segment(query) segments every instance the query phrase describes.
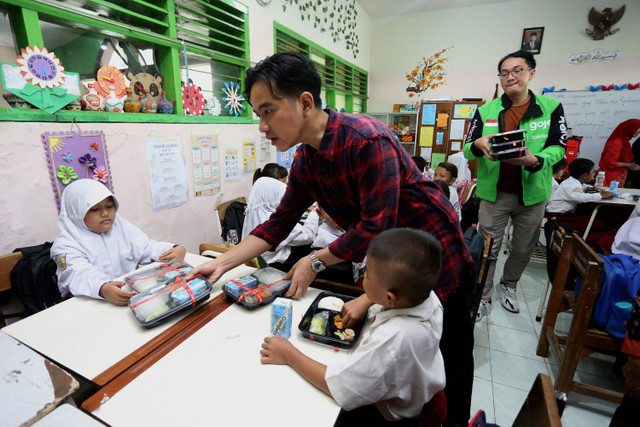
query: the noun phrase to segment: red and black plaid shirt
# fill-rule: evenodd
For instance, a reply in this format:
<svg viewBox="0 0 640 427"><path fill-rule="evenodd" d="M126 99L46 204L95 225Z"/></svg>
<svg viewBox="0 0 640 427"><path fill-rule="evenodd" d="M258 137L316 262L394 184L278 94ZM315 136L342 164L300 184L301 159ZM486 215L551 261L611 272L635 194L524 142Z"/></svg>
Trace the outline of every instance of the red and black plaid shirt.
<svg viewBox="0 0 640 427"><path fill-rule="evenodd" d="M466 278L473 261L464 242L457 215L449 201L437 185L423 177L408 154L384 124L368 116L337 113L328 109L329 117L319 151L304 143L297 150L290 174L286 192L276 211L267 222L253 230L251 234L263 239L274 247L287 237L304 211L315 201L347 232L329 246L330 252L340 258L356 262L364 259L369 242L380 232L391 228L406 227L424 230L438 238L442 246L442 271L435 291L442 300Z"/></svg>

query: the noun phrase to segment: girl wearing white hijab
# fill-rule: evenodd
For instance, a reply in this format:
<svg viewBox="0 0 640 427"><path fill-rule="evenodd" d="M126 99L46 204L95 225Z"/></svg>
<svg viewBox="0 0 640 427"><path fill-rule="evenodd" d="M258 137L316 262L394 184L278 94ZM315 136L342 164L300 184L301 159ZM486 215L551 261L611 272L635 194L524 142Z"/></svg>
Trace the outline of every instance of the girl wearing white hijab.
<svg viewBox="0 0 640 427"><path fill-rule="evenodd" d="M468 165L468 159L465 158L463 152L461 151L456 153L449 156L447 161L455 165L458 169L458 175L457 179L458 183L463 181L472 179L470 169Z"/></svg>
<svg viewBox="0 0 640 427"><path fill-rule="evenodd" d="M150 262L155 259L160 260L183 259L187 251L184 247L170 243L151 240L142 230L120 217L116 212L119 206L117 199L105 185L92 179L80 179L67 186L62 195L58 225L60 232L51 249L51 257L57 264L58 287L63 297L81 295L97 298L104 298L117 305L127 305L128 299L136 293L122 289L124 282L112 280L138 268L139 264Z"/></svg>
<svg viewBox="0 0 640 427"><path fill-rule="evenodd" d="M250 194L245 214L242 235L242 239L246 238L254 228L268 220L279 204L286 190L286 185L276 176L268 176L264 175L255 181ZM283 263L288 260L292 252L292 246L308 245L312 243L317 233L319 218L315 211L310 211L303 225L297 224L286 239L273 251L268 251L261 255L268 264L277 263Z"/></svg>

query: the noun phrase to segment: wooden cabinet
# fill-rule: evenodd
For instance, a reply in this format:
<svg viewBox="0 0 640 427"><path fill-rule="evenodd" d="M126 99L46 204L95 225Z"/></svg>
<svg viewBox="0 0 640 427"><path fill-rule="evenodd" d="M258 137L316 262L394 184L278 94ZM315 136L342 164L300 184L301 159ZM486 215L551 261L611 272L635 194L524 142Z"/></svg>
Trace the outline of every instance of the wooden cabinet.
<svg viewBox="0 0 640 427"><path fill-rule="evenodd" d="M377 118L389 127L410 156L416 155L416 132L418 121L418 116L419 112L398 112L394 113L390 112L376 113L365 113L368 115Z"/></svg>

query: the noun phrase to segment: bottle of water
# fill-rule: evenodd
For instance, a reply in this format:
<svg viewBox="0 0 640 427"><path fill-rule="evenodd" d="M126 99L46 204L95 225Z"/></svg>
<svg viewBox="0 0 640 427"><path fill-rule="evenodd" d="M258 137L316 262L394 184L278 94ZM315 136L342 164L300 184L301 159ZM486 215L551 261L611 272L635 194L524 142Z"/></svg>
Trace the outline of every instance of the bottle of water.
<svg viewBox="0 0 640 427"><path fill-rule="evenodd" d="M604 171L599 171L597 175L596 180L595 187L600 188L604 187L605 175Z"/></svg>

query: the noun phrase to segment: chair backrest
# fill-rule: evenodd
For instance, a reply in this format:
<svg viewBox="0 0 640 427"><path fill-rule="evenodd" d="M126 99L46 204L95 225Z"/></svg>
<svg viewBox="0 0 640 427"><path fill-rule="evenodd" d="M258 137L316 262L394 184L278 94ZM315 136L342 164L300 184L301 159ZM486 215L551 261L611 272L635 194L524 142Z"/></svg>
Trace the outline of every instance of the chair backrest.
<svg viewBox="0 0 640 427"><path fill-rule="evenodd" d="M11 288L10 272L17 263L22 257L22 253L18 251L10 254L0 256L0 292Z"/></svg>
<svg viewBox="0 0 640 427"><path fill-rule="evenodd" d="M480 289L484 289L484 285L486 281L488 273L489 259L493 242L493 238L491 233L488 233L484 248L481 262L479 268L477 280L477 283Z"/></svg>
<svg viewBox="0 0 640 427"><path fill-rule="evenodd" d="M469 199L470 198L475 196L476 190L476 184L474 181L467 189L465 196L464 196L462 204L466 203Z"/></svg>
<svg viewBox="0 0 640 427"><path fill-rule="evenodd" d="M516 427L560 427L562 426L559 408L555 396L554 387L551 378L547 375L539 373L537 376L531 389L513 424Z"/></svg>
<svg viewBox="0 0 640 427"><path fill-rule="evenodd" d="M206 242L199 244L199 252L201 255L206 251L211 251L219 253L224 253L231 248ZM244 263L250 267L261 268L266 267L266 262L260 261L259 257L257 257Z"/></svg>
<svg viewBox="0 0 640 427"><path fill-rule="evenodd" d="M577 308L578 312L574 313L575 317L579 311L583 311L587 319L590 320L599 294L602 287L602 283L604 268L604 262L600 257L577 233L573 233L574 249L571 259L571 263L576 269L582 280L577 300Z"/></svg>
<svg viewBox="0 0 640 427"><path fill-rule="evenodd" d="M564 228L558 226L554 231L552 235L552 239L551 243L550 248L554 255L559 258L561 253L565 238L567 237Z"/></svg>
<svg viewBox="0 0 640 427"><path fill-rule="evenodd" d="M223 226L224 217L226 210L231 203L236 202L247 203L247 201L245 197L239 197L234 199L220 203L216 208L216 210L218 214L219 220L221 227Z"/></svg>

